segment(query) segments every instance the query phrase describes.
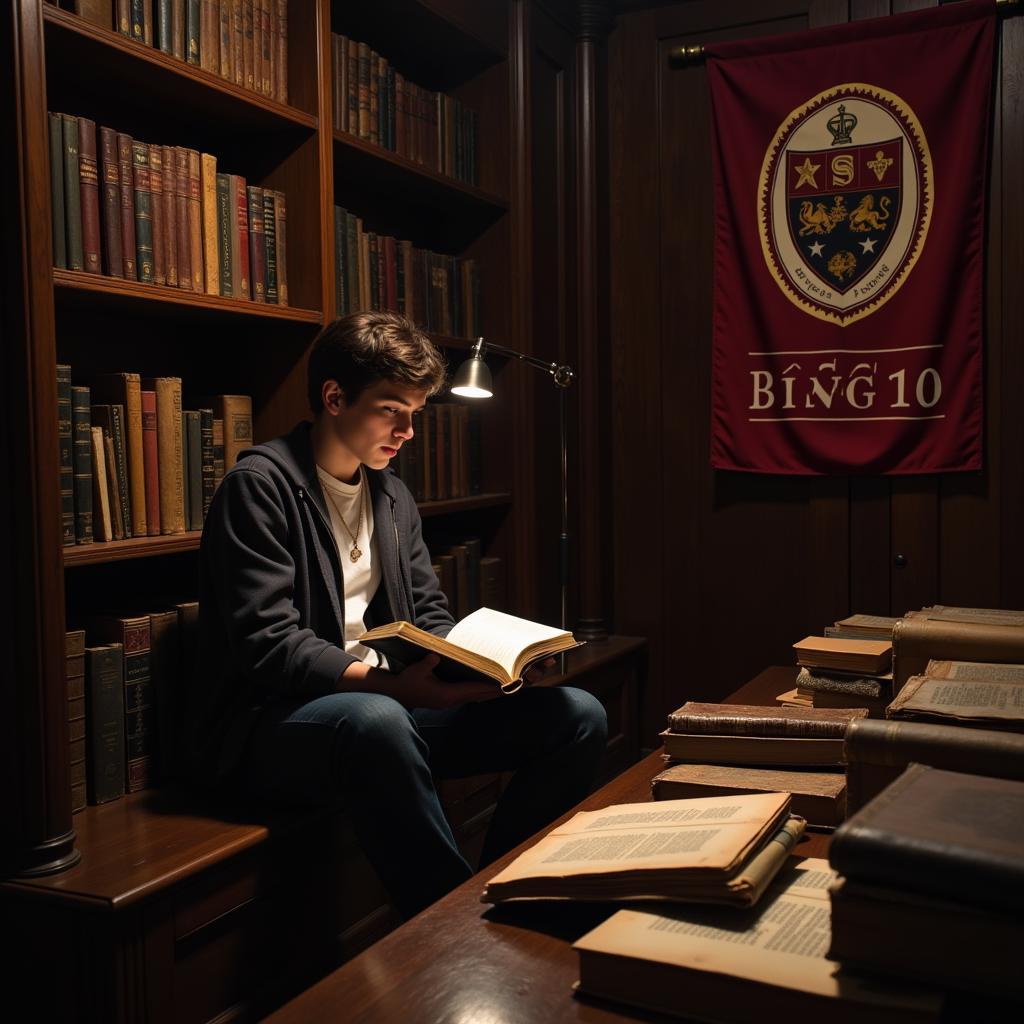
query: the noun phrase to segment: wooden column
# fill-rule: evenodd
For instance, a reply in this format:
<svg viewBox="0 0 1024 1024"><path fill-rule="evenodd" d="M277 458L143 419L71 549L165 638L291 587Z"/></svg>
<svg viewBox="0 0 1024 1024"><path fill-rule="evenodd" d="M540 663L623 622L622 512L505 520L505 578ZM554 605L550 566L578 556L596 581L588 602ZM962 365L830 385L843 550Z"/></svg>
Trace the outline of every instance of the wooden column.
<svg viewBox="0 0 1024 1024"><path fill-rule="evenodd" d="M41 874L62 870L78 860L72 825L65 682L63 563L59 484L59 454L56 415L55 347L51 267L50 214L46 191L37 184L49 179L41 0L16 0L0 18L0 97L3 167L0 176L2 278L0 282L0 368L5 392L0 407L0 474L5 492L0 519L0 616L3 627L4 668L0 675L0 746L5 808L0 827L0 870L4 876Z"/></svg>
<svg viewBox="0 0 1024 1024"><path fill-rule="evenodd" d="M579 587L577 636L582 639L603 639L607 634L606 594L610 536L608 515L611 454L607 376L609 361L607 300L608 292L607 234L603 213L607 176L601 130L606 123L605 85L607 80L606 39L612 24L610 0L579 0L577 7L578 24L576 50L576 173L577 271L577 352L578 444L574 453L579 481L575 518L579 534L574 549Z"/></svg>

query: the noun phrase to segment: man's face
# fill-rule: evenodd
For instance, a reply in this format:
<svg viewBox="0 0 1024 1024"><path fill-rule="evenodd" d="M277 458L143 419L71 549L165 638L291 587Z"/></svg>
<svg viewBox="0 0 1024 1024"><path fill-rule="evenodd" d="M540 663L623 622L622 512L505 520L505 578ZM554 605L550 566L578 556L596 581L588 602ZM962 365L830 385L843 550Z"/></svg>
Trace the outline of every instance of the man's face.
<svg viewBox="0 0 1024 1024"><path fill-rule="evenodd" d="M325 387L325 414L329 416L333 435L351 454L368 467L379 470L385 468L401 446L413 437L412 415L424 407L428 394L427 390L381 380L367 387L355 402L350 404L345 401L344 394L329 382Z"/></svg>

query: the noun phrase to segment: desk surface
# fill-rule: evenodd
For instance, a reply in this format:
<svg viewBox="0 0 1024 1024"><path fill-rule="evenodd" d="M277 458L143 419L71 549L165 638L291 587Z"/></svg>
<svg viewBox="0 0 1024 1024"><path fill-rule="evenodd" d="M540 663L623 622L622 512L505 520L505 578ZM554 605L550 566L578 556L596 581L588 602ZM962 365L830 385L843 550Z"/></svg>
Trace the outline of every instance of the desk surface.
<svg viewBox="0 0 1024 1024"><path fill-rule="evenodd" d="M496 908L479 902L485 882L536 840L531 839L460 886L434 905L285 1005L268 1019L276 1024L321 1020L384 1021L428 1021L449 1024L554 1024L571 1021L599 1022L663 1020L657 1015L586 1002L572 996L572 985L578 978L578 960L571 943L609 916L615 908L566 904L525 904ZM562 822L576 812L650 799L650 779L663 768L661 753L655 752L600 789L563 817ZM793 668L770 668L732 695L731 703L772 704L777 694L792 686ZM799 847L801 856L827 856L828 836L811 833Z"/></svg>

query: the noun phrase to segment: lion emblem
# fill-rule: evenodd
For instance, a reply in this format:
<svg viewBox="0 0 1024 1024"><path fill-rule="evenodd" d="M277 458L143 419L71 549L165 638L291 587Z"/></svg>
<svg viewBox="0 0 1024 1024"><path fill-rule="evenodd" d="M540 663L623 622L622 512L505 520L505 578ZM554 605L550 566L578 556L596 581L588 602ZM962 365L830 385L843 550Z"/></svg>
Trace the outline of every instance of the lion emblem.
<svg viewBox="0 0 1024 1024"><path fill-rule="evenodd" d="M829 260L827 266L829 271L837 280L841 281L852 274L856 267L856 260L852 253L845 250L841 250L833 255Z"/></svg>
<svg viewBox="0 0 1024 1024"><path fill-rule="evenodd" d="M885 223L889 218L891 201L888 196L882 196L879 203L880 211L874 209L874 195L868 194L861 199L858 205L849 215L850 230L855 232L880 231L885 231Z"/></svg>
<svg viewBox="0 0 1024 1024"><path fill-rule="evenodd" d="M801 205L799 215L802 226L799 233L802 237L811 234L822 234L831 232L835 225L828 211L823 203L819 202L813 205L810 201L804 201Z"/></svg>

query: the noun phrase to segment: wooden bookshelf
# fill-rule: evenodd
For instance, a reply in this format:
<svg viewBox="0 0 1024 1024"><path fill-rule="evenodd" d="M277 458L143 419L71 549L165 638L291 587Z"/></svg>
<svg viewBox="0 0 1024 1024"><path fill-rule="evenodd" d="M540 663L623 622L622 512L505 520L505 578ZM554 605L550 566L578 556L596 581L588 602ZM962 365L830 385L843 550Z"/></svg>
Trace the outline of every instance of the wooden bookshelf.
<svg viewBox="0 0 1024 1024"><path fill-rule="evenodd" d="M199 548L201 531L190 531L183 534L160 536L151 536L82 545L63 547L65 568L92 565L194 551Z"/></svg>
<svg viewBox="0 0 1024 1024"><path fill-rule="evenodd" d="M417 503L422 518L429 518L511 505L513 499L511 494L506 493L472 495L467 497Z"/></svg>

